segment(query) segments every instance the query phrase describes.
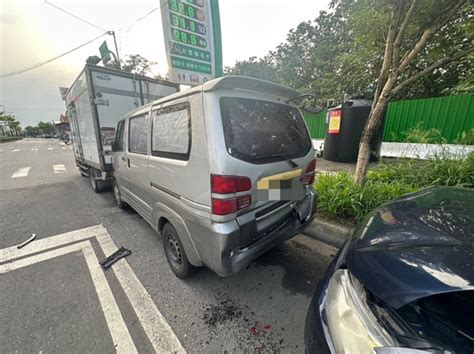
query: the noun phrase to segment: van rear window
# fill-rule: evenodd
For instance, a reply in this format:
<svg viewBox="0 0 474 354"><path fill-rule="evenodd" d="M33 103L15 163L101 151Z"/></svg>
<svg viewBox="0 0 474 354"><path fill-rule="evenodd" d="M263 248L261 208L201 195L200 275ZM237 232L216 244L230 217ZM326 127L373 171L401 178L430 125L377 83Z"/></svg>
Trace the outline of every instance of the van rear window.
<svg viewBox="0 0 474 354"><path fill-rule="evenodd" d="M280 161L286 158L297 158L306 155L312 147L312 143L299 110L290 106L267 101L243 98L229 97L220 98L220 104L226 147L229 154L239 159L256 164Z"/></svg>

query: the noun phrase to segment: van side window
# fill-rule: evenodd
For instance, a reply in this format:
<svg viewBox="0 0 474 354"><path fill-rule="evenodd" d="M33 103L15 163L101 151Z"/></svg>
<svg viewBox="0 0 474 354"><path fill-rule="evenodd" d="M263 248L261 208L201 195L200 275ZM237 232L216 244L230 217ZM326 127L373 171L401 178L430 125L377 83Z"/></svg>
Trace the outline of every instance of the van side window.
<svg viewBox="0 0 474 354"><path fill-rule="evenodd" d="M153 112L152 117L152 155L162 157L181 160L189 160L191 144L191 119L190 104L186 102L160 109Z"/></svg>
<svg viewBox="0 0 474 354"><path fill-rule="evenodd" d="M147 147L148 125L148 115L143 115L136 117L130 118L129 123L129 152L141 154L147 154Z"/></svg>
<svg viewBox="0 0 474 354"><path fill-rule="evenodd" d="M118 122L116 135L115 138L114 151L123 151L123 143L124 124L124 120L122 120Z"/></svg>

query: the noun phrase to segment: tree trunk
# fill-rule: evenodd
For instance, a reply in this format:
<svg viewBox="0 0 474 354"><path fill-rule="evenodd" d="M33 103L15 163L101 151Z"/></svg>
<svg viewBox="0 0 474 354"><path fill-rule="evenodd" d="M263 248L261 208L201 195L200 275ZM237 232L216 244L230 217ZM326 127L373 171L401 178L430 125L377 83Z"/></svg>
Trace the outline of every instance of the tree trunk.
<svg viewBox="0 0 474 354"><path fill-rule="evenodd" d="M378 129L388 102L389 97L388 92L384 92L380 97L373 108L370 113L360 141L359 148L355 177L355 182L361 185L365 182L371 152L370 149L370 143L372 140Z"/></svg>

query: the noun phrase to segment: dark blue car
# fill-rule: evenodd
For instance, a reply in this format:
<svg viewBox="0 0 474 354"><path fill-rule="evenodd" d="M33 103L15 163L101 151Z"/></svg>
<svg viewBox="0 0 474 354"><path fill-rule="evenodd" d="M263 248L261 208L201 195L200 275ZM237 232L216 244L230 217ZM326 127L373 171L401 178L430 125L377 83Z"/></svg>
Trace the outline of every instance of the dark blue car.
<svg viewBox="0 0 474 354"><path fill-rule="evenodd" d="M377 208L358 226L353 235L342 247L318 285L307 314L305 333L306 352L314 353L474 353L474 189L439 187L411 194Z"/></svg>

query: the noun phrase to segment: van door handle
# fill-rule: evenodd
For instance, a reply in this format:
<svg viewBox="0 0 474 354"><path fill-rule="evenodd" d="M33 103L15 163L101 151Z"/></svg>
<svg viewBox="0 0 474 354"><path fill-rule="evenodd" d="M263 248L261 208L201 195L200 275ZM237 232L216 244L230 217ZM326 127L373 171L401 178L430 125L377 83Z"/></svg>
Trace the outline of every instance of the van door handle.
<svg viewBox="0 0 474 354"><path fill-rule="evenodd" d="M122 160L127 162L127 167L130 168L130 162L129 158L124 157L126 156L121 156L121 158Z"/></svg>

